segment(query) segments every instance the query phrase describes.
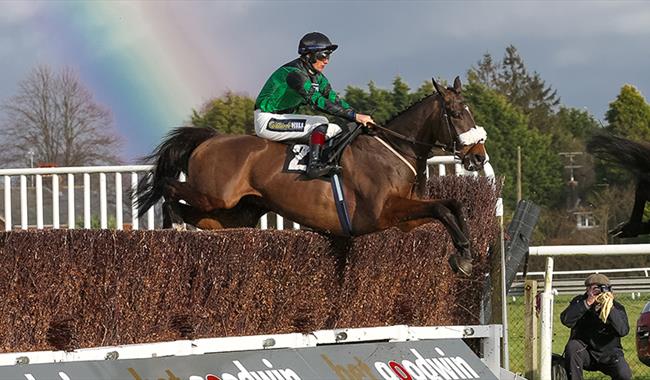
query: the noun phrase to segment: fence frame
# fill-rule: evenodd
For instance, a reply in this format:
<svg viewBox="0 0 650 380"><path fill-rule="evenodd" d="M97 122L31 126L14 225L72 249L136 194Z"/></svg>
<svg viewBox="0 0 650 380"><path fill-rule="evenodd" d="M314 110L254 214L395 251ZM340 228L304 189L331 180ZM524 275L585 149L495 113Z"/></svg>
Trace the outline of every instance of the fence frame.
<svg viewBox="0 0 650 380"><path fill-rule="evenodd" d="M302 348L333 344L350 344L366 342L398 342L443 339L479 339L482 353L481 359L498 378L500 371L500 341L502 337L501 325L426 326L420 327L403 325L377 327L321 330L305 334L295 333L270 335L240 336L217 338L208 338L155 343L135 344L89 348L70 351L43 351L4 353L0 354L0 367L21 364L37 364L100 360L108 360L109 356L115 360L134 359L143 359L157 357L198 355L210 353L287 348Z"/></svg>

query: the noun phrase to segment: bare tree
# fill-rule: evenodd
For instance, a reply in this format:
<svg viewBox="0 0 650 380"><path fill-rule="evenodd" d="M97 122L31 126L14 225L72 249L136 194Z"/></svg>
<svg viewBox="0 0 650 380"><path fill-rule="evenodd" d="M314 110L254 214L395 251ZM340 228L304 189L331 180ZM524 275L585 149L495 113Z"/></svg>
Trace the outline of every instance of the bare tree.
<svg viewBox="0 0 650 380"><path fill-rule="evenodd" d="M59 166L75 166L120 163L119 154L121 142L114 128L110 111L95 102L92 95L83 85L74 71L68 67L55 74L48 66L38 66L31 71L27 78L19 83L18 93L0 105L0 109L5 112L4 119L0 127L0 166L22 166L29 163L29 153L37 161L55 164Z"/></svg>

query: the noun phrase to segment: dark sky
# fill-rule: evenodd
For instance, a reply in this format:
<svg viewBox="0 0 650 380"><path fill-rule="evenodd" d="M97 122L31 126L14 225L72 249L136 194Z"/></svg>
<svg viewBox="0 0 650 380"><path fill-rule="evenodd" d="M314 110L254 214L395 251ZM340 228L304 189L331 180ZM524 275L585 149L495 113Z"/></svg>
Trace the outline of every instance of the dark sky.
<svg viewBox="0 0 650 380"><path fill-rule="evenodd" d="M508 45L516 46L530 72L536 71L547 84L556 89L564 105L585 109L602 120L610 102L615 98L624 84L634 84L646 97L650 92L650 1L330 1L326 2L310 1L216 1L40 2L28 1L0 1L0 102L15 94L19 83L36 64L73 67L98 100L113 112L116 127L126 140L126 156L134 157L148 152L166 131L188 119L192 109L229 89L255 96L272 70L295 57L299 38L309 31L322 31L340 46L324 72L340 93L348 85L365 86L371 80L381 87L389 87L398 74L414 89L433 76L451 81L458 74L464 79L468 69L488 53L500 62Z"/></svg>

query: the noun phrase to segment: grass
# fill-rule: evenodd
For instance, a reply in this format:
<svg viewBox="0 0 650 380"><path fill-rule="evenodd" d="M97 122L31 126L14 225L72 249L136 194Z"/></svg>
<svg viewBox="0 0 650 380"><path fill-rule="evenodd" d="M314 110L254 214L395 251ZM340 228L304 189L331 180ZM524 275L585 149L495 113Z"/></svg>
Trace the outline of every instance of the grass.
<svg viewBox="0 0 650 380"><path fill-rule="evenodd" d="M638 360L635 343L636 323L643 307L650 299L650 294L646 293L639 298L633 300L630 294L618 294L616 300L624 305L627 313L630 327L630 333L621 339L626 359L632 370L634 380L645 380L650 379L650 367L646 366ZM524 373L524 338L525 331L524 320L524 297L513 298L509 296L508 303L510 369L510 370L519 373ZM555 297L553 316L553 353L562 354L570 333L570 329L561 324L559 317L561 312L565 309L569 302L574 296L568 295L560 295ZM598 372L585 372L585 379L593 380L610 378Z"/></svg>

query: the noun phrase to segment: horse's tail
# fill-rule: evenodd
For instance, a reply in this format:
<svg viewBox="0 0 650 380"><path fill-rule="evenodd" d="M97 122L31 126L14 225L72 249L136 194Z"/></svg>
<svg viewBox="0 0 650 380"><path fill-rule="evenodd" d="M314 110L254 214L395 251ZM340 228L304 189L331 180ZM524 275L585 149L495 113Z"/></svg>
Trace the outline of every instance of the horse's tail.
<svg viewBox="0 0 650 380"><path fill-rule="evenodd" d="M598 134L593 136L587 144L587 151L592 154L601 159L615 164L639 175L646 176L650 176L650 144L646 143L632 141L618 136L603 134Z"/></svg>
<svg viewBox="0 0 650 380"><path fill-rule="evenodd" d="M203 142L218 134L215 129L209 128L185 127L180 127L171 131L149 156L143 157L145 162L153 164L153 170L146 175L139 181L137 189L134 195L136 198L136 203L139 209L138 216L141 216L163 196L163 191L165 184L168 179L176 180L181 172L187 173L187 169L190 156L194 149Z"/></svg>

